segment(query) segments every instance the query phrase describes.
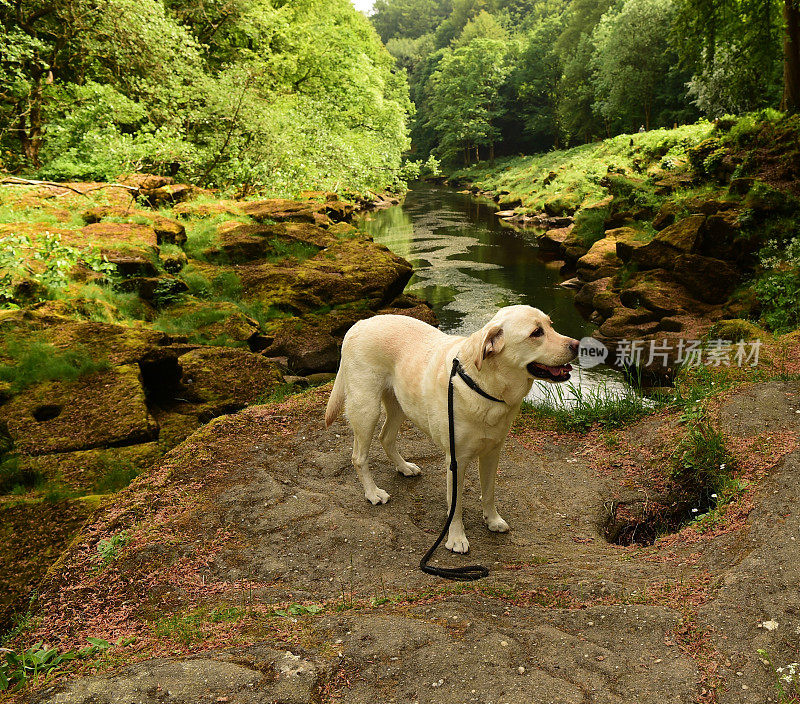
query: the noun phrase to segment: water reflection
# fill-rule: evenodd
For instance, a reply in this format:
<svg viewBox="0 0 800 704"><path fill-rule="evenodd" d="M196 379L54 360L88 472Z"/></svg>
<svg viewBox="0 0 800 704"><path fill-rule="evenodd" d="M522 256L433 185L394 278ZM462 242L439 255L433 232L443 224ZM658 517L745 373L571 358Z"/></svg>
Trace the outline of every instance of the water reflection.
<svg viewBox="0 0 800 704"><path fill-rule="evenodd" d="M564 334L579 338L593 334L595 327L580 316L573 303L573 294L559 285L560 279L558 265L544 261L529 236L503 225L494 214L495 208L490 204L447 188L419 183L412 186L403 204L368 215L363 224L373 237L413 264L414 272L406 290L424 298L432 305L440 321L442 330L454 334L468 334L479 328L502 306L523 303L540 308L552 317L556 329ZM607 367L583 369L574 366L573 380L582 393L595 393L602 389L612 393L623 393L626 387L619 373ZM552 399L553 385L536 381L529 399ZM574 392L560 385L559 403L574 400Z"/></svg>

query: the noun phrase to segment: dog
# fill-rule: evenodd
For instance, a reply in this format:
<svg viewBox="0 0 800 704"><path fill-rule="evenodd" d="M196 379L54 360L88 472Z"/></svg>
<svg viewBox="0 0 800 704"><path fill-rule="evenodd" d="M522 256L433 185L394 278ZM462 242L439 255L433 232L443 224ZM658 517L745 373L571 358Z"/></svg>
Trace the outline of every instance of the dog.
<svg viewBox="0 0 800 704"><path fill-rule="evenodd" d="M421 321L403 315L380 315L357 322L344 337L339 370L325 410L326 428L344 411L354 432L353 462L368 500L374 505L387 503L390 495L376 485L369 468L368 453L382 404L387 416L379 436L386 454L401 474L409 477L421 474L421 468L401 457L396 444L397 433L404 420L409 419L446 455L446 468L450 465L448 410L448 384L454 358L458 358L465 372L481 390L497 400L485 398L457 376L453 379L455 442L458 469L456 508L445 546L456 553L468 553L469 545L462 522L463 473L473 460L478 458L484 520L490 531L507 532L510 525L499 515L495 503L495 480L499 457L508 432L535 378L557 383L568 380L580 342L555 332L548 314L524 304L501 308L485 326L468 337L449 335ZM448 512L452 495L452 472L447 471Z"/></svg>

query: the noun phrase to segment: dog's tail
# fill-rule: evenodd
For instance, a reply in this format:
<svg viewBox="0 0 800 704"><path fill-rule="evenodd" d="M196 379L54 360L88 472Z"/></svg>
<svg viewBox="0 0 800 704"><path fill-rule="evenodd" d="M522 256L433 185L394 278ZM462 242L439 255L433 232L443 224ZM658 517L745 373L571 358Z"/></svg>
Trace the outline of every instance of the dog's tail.
<svg viewBox="0 0 800 704"><path fill-rule="evenodd" d="M340 365L327 405L325 415L325 423L327 429L341 414L344 407L344 378L343 380L344 371Z"/></svg>

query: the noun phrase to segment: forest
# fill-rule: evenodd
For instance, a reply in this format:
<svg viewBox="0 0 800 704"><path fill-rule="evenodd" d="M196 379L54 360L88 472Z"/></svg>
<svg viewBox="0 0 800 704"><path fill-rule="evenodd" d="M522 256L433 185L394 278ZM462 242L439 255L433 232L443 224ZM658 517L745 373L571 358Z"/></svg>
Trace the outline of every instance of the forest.
<svg viewBox="0 0 800 704"><path fill-rule="evenodd" d="M407 148L406 117L411 108L405 74L397 69L367 19L346 0L253 1L249 0L1 0L0 5L0 169L54 180L112 180L124 172L141 171L169 175L206 187L238 187L282 194L308 187L345 190L391 187L398 177L402 152Z"/></svg>
<svg viewBox="0 0 800 704"><path fill-rule="evenodd" d="M377 0L371 19L390 53L408 73L412 98L416 106L411 132L414 155L433 153L451 163L468 163L502 154L535 153L621 134L769 108L797 111L800 94L798 8L794 0L571 0Z"/></svg>

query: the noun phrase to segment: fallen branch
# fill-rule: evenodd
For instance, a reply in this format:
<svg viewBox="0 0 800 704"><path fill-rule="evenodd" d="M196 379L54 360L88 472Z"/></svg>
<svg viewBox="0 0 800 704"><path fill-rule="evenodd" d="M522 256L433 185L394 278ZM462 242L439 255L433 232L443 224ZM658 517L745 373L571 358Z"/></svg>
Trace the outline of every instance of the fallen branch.
<svg viewBox="0 0 800 704"><path fill-rule="evenodd" d="M133 194L139 194L139 188L116 183L104 184L89 188L84 191L79 190L71 186L61 183L48 181L24 179L16 177L7 177L0 180L0 185L39 186L66 189L88 198L87 193L106 188L121 188L129 191Z"/></svg>

